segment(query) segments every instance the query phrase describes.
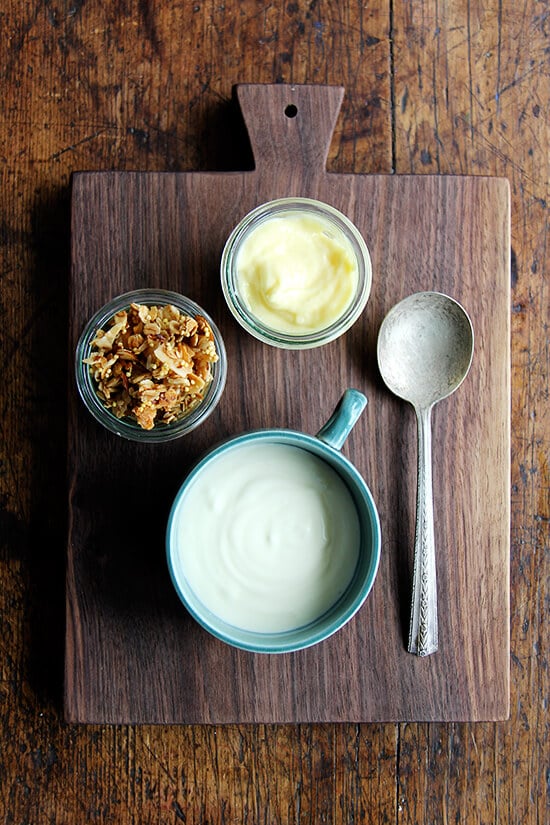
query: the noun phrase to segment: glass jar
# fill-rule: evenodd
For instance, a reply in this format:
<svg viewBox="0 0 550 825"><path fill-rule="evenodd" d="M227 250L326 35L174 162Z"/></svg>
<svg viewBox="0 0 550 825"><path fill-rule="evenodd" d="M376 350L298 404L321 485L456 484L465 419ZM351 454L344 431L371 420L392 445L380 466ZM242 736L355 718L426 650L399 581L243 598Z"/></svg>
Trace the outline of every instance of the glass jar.
<svg viewBox="0 0 550 825"><path fill-rule="evenodd" d="M113 433L124 438L145 443L156 443L169 441L189 433L205 421L219 402L225 385L227 370L226 351L220 332L205 310L188 298L172 291L157 289L141 289L119 295L99 309L87 323L77 344L75 356L75 369L78 392L87 409L100 424ZM149 430L142 428L136 420L129 417L119 418L107 408L98 394L96 383L85 360L92 354L92 343L99 329L106 330L109 322L117 312L128 309L132 303L154 306L174 305L182 313L194 318L201 314L212 329L218 360L210 364L211 378L205 389L203 398L181 417L169 423L157 423Z"/></svg>
<svg viewBox="0 0 550 825"><path fill-rule="evenodd" d="M372 281L371 259L366 243L356 226L342 213L326 203L306 198L285 198L264 203L247 214L232 231L225 245L221 260L221 280L223 292L230 311L245 330L264 343L287 349L308 349L329 343L339 337L353 325L363 310L369 297ZM248 255L248 270L243 262Z"/></svg>

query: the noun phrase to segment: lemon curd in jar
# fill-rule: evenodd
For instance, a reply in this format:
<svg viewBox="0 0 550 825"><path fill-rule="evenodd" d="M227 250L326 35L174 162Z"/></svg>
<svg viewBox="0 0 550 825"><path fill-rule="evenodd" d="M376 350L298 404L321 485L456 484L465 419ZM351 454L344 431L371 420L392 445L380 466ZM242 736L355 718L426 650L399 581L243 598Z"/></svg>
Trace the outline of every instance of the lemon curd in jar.
<svg viewBox="0 0 550 825"><path fill-rule="evenodd" d="M305 449L283 443L253 443L223 452L203 467L178 503L173 527L176 543L175 566L203 605L224 621L241 629L263 633L276 633L302 627L316 620L334 605L350 584L358 563L360 543L360 529L356 506L347 486L338 473L323 460Z"/></svg>
<svg viewBox="0 0 550 825"><path fill-rule="evenodd" d="M235 262L237 287L242 300L250 313L267 327L281 333L296 335L315 333L328 327L340 318L352 304L357 291L359 273L356 253L349 239L341 229L320 214L303 210L280 212L265 219L251 229L241 241Z"/></svg>

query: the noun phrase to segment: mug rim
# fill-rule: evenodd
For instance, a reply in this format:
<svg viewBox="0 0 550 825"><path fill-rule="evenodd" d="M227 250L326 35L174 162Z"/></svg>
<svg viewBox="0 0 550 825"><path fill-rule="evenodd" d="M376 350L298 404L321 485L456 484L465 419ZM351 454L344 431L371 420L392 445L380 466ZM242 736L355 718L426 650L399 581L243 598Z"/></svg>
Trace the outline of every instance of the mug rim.
<svg viewBox="0 0 550 825"><path fill-rule="evenodd" d="M195 463L177 490L169 513L166 532L166 554L170 578L178 596L183 605L199 625L214 637L236 648L251 652L275 654L293 652L310 647L332 636L349 622L362 606L371 592L377 575L381 552L381 532L379 515L371 490L354 464L338 450L317 436L290 429L266 428L246 432L226 439L218 443ZM324 460L332 459L336 466L330 461L326 461L339 474L348 488L360 517L356 491L360 493L362 505L371 529L370 554L367 570L361 576L356 593L347 609L341 612L341 606L360 572L360 558L351 581L342 596L322 614L306 625L281 632L267 632L251 631L231 625L217 615L201 602L187 582L187 593L175 571L174 561L175 545L172 536L176 514L182 498L204 467L226 452L259 441L290 444L305 449L314 446L318 450L312 452Z"/></svg>

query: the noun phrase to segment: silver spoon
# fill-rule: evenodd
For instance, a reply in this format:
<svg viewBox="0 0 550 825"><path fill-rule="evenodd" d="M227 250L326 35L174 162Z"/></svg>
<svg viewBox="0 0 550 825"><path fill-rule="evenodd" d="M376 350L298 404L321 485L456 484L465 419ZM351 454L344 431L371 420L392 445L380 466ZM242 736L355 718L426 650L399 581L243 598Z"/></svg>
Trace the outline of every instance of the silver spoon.
<svg viewBox="0 0 550 825"><path fill-rule="evenodd" d="M469 317L461 305L449 296L436 292L420 292L411 295L393 307L386 316L379 330L377 352L379 369L385 383L394 394L412 404L416 413L418 428L418 477L412 603L408 647L409 652L423 657L434 652L438 649L437 599L433 509L431 426L431 410L435 404L455 391L467 375L473 357L473 328Z"/></svg>

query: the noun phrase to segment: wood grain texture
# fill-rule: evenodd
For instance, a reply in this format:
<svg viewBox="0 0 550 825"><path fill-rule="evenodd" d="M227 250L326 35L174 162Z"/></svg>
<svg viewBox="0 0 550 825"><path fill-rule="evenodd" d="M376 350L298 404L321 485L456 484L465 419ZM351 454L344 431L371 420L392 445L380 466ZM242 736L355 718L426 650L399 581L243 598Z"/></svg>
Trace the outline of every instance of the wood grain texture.
<svg viewBox="0 0 550 825"><path fill-rule="evenodd" d="M541 619L548 606L549 507L548 450L550 428L548 404L548 325L550 302L548 294L548 203L550 172L548 122L541 118L550 98L546 56L548 34L536 4L519 8L507 3L498 6L440 7L436 5L396 8L394 31L396 128L395 137L397 172L488 173L506 176L510 180L512 204L512 291L511 314L512 344L511 599L511 724L462 728L456 755L447 729L408 728L412 754L420 759L414 770L433 775L423 744L428 736L441 743L450 765L469 763L467 796L488 801L477 822L544 822L549 816L548 786L537 759L550 752L544 693L548 694L548 631ZM459 803L450 779L441 785L450 791L431 800L427 793L418 792L411 816L419 822L437 818L437 811L450 821L471 809L464 797ZM498 784L496 794L484 791L492 781Z"/></svg>
<svg viewBox="0 0 550 825"><path fill-rule="evenodd" d="M547 12L543 3L418 2L357 4L332 0L275 4L168 3L106 0L102 4L4 0L1 11L0 212L2 403L0 450L0 818L7 823L175 823L438 822L539 825L548 820L548 529L549 517L548 299L549 101ZM512 233L511 716L509 722L464 724L169 726L76 726L63 723L61 704L63 657L66 502L58 492L65 487L66 392L68 247L68 187L71 172L81 170L222 170L251 168L251 158L230 89L235 82L331 83L346 89L328 156L328 169L342 173L442 173L507 176L511 183Z"/></svg>
<svg viewBox="0 0 550 825"><path fill-rule="evenodd" d="M330 86L246 85L237 89L254 152L255 169L244 173L91 173L74 176L72 195L71 351L88 317L115 294L146 286L171 288L191 296L213 316L222 331L228 354L228 379L223 399L211 419L188 437L159 450L121 442L88 420L72 384L69 388L69 542L67 676L66 703L69 720L89 722L270 722L491 719L508 717L509 667L509 314L509 197L507 181L497 179L326 174L324 163L343 92ZM373 593L357 617L333 638L304 652L269 657L236 651L206 635L177 604L169 585L163 551L166 517L176 491L194 461L222 438L250 429L281 426L316 433L348 385L363 388L371 402L344 449L371 486L380 513L383 538L381 566ZM279 351L248 338L231 318L220 293L219 263L224 242L239 219L262 201L290 195L316 197L339 208L357 224L371 250L374 278L368 307L352 331L331 345L301 353ZM420 660L406 653L412 538L414 530L416 447L413 412L384 390L376 368L376 335L384 315L405 295L428 288L446 292L464 303L471 315L477 341L473 368L459 394L436 408L434 419L434 476L441 635L439 655ZM289 104L297 109L295 118L285 115ZM148 517L138 517L140 500Z"/></svg>

